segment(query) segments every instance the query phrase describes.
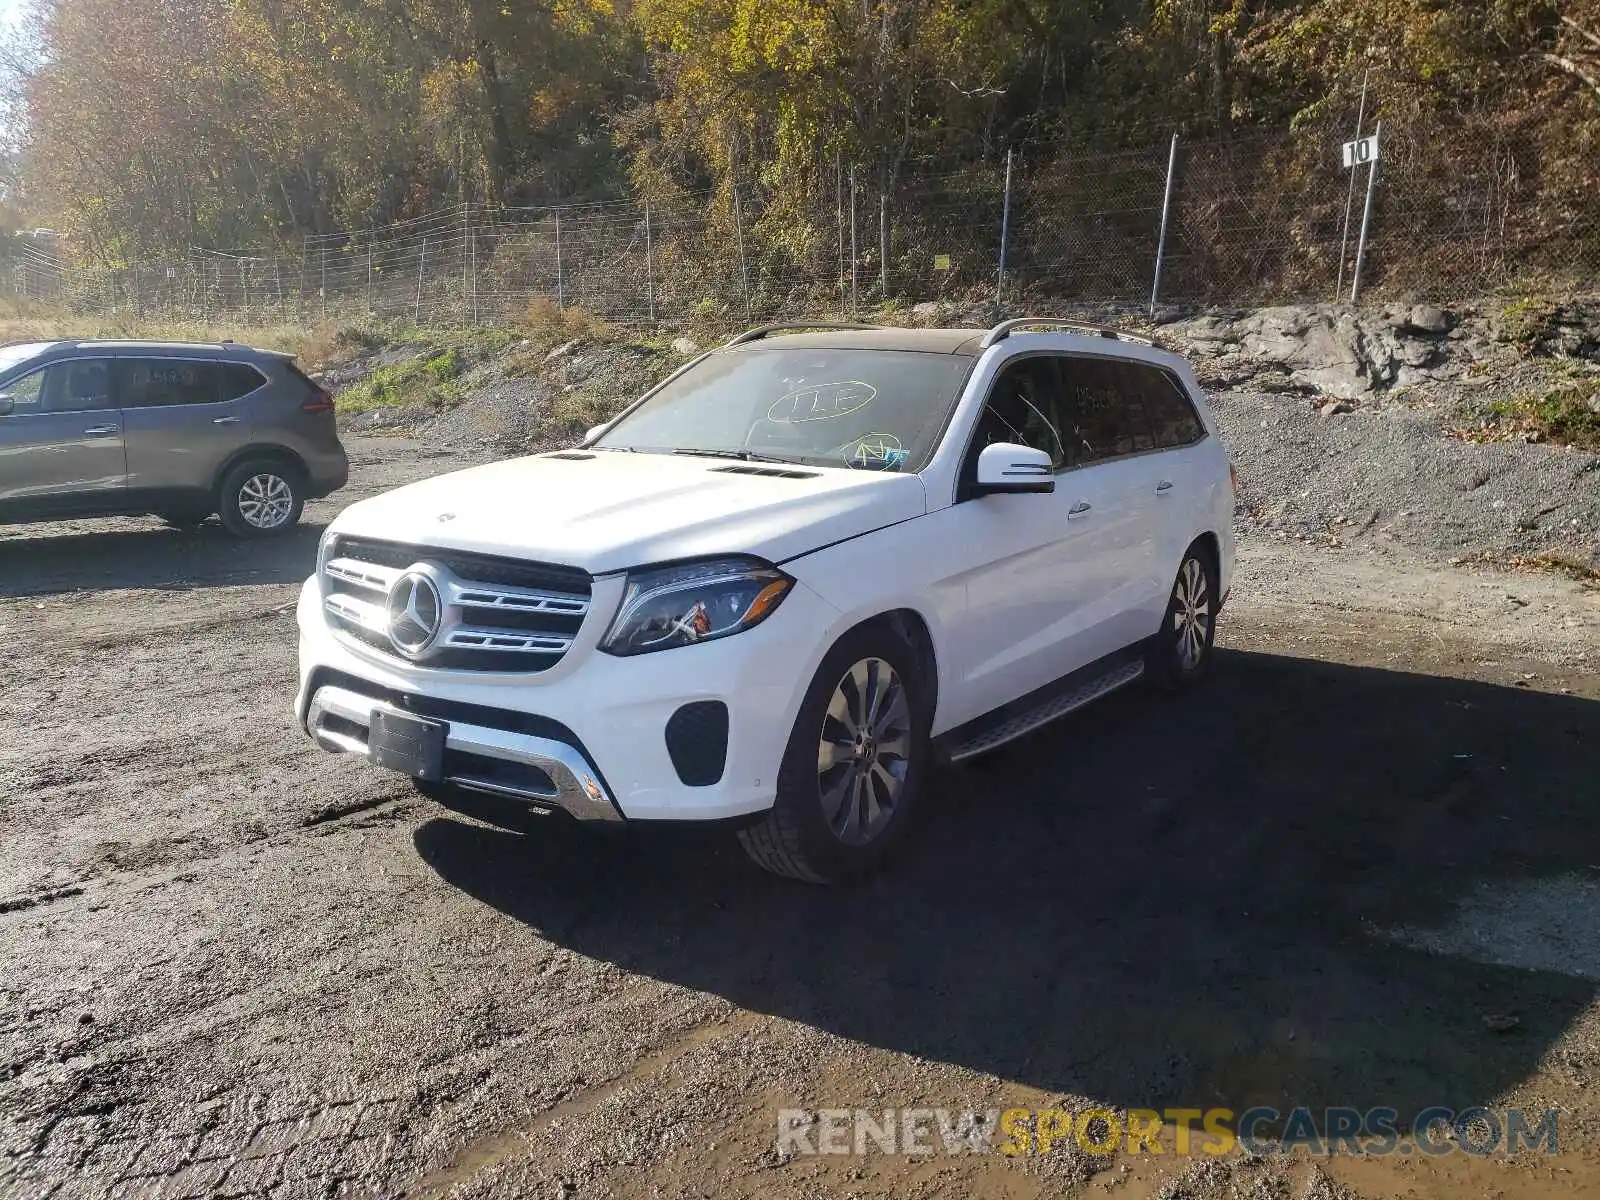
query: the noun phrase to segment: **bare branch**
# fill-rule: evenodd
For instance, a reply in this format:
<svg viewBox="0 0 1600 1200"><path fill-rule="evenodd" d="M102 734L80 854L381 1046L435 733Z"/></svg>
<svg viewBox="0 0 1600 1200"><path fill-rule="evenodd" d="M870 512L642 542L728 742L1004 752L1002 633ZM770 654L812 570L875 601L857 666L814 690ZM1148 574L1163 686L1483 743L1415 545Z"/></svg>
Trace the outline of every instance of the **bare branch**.
<svg viewBox="0 0 1600 1200"><path fill-rule="evenodd" d="M1565 73L1578 79L1598 94L1600 94L1600 79L1590 73L1571 59L1566 57L1548 53L1544 53L1540 56L1544 61Z"/></svg>
<svg viewBox="0 0 1600 1200"><path fill-rule="evenodd" d="M1600 50L1600 36L1586 29L1567 16L1563 15L1558 18L1562 23L1574 31L1593 46Z"/></svg>

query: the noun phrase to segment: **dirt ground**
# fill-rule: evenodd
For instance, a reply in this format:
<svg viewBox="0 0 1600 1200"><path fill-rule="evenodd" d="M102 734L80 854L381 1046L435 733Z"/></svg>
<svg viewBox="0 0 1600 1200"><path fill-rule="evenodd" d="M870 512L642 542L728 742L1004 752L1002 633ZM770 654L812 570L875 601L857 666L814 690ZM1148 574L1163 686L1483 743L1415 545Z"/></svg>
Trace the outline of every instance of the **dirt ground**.
<svg viewBox="0 0 1600 1200"><path fill-rule="evenodd" d="M1474 571L1248 537L1212 681L1178 700L1130 691L939 782L921 836L889 872L853 889L817 890L764 877L721 834L659 833L593 837L551 821L476 821L417 799L401 781L318 751L293 727L294 598L323 524L342 503L468 461L401 442L353 441L354 482L288 540L255 546L132 520L0 529L0 1194L9 1197L365 1196L462 1197L1596 1196L1600 1177L1600 593L1554 576ZM1322 1158L1084 1153L1068 1141L1046 1155L787 1155L775 1148L780 1109L1395 1108L1480 1105L1559 1111L1559 1153Z"/></svg>

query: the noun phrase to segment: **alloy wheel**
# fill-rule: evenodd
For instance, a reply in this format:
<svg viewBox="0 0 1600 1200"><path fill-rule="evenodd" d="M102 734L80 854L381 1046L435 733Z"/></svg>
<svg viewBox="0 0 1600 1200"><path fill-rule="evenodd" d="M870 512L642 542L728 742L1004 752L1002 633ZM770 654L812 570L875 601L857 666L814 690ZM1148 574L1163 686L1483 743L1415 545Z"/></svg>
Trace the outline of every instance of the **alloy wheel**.
<svg viewBox="0 0 1600 1200"><path fill-rule="evenodd" d="M272 472L262 472L250 477L241 485L238 495L238 512L249 525L260 530L271 530L281 527L288 519L293 509L294 499L292 488L284 478Z"/></svg>
<svg viewBox="0 0 1600 1200"><path fill-rule="evenodd" d="M1200 665L1209 644L1212 615L1208 581L1204 565L1195 557L1189 557L1184 562L1175 586L1173 602L1173 627L1176 638L1179 663L1183 671L1192 671Z"/></svg>
<svg viewBox="0 0 1600 1200"><path fill-rule="evenodd" d="M904 683L890 663L875 657L859 660L838 683L830 699L820 736L817 764L819 790L825 823L840 841L849 845L865 845L888 828L905 788L911 754L911 712Z"/></svg>

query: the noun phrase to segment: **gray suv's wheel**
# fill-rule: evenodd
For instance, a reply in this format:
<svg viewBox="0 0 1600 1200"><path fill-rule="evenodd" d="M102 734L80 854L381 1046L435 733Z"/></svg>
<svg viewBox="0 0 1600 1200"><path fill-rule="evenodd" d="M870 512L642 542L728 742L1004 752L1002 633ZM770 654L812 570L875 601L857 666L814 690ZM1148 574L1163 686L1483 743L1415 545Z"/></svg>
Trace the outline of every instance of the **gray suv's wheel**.
<svg viewBox="0 0 1600 1200"><path fill-rule="evenodd" d="M229 469L219 488L219 516L229 532L240 537L264 537L286 532L298 524L304 505L304 491L299 472L278 461L268 459L247 461Z"/></svg>
<svg viewBox="0 0 1600 1200"><path fill-rule="evenodd" d="M776 874L822 884L842 880L873 868L905 836L928 765L929 688L921 677L918 654L888 627L872 625L851 632L827 655L804 699L779 772L775 805L762 822L738 832L742 846L755 863Z"/></svg>

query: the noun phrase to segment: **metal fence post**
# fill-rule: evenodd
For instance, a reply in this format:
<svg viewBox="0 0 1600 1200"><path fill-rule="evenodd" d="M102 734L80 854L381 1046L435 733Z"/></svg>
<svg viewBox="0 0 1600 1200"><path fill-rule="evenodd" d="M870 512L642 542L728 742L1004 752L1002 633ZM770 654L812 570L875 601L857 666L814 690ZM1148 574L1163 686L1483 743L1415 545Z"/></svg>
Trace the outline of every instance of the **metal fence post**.
<svg viewBox="0 0 1600 1200"><path fill-rule="evenodd" d="M420 317L423 293L424 271L426 261L427 245L427 239L424 235L420 251L414 315L414 325L420 326L421 322Z"/></svg>
<svg viewBox="0 0 1600 1200"><path fill-rule="evenodd" d="M468 304L469 288L469 271L468 244L470 240L471 222L471 206L469 201L463 204L462 243L462 271L461 294L463 312Z"/></svg>
<svg viewBox="0 0 1600 1200"><path fill-rule="evenodd" d="M853 318L859 317L858 290L857 194L855 167L853 163L849 177L850 199L850 291L851 313Z"/></svg>
<svg viewBox="0 0 1600 1200"><path fill-rule="evenodd" d="M1375 152L1369 167L1369 176L1360 229L1352 282L1351 301L1352 306L1358 302L1362 271L1374 198L1376 177L1381 156L1381 134L1382 122L1378 121L1375 126L1374 137Z"/></svg>
<svg viewBox="0 0 1600 1200"><path fill-rule="evenodd" d="M367 306L369 314L374 313L373 298L373 251L369 243L367 258L367 276L366 280Z"/></svg>
<svg viewBox="0 0 1600 1200"><path fill-rule="evenodd" d="M477 280L477 257L476 226L470 230L469 241L471 280L471 319L473 327L478 326L479 318Z"/></svg>
<svg viewBox="0 0 1600 1200"><path fill-rule="evenodd" d="M554 223L556 262L556 279L558 307L565 309L564 277L561 232L560 211L558 207L554 212Z"/></svg>
<svg viewBox="0 0 1600 1200"><path fill-rule="evenodd" d="M880 288L884 301L888 300L889 293L888 280L888 267L889 245L887 196L885 192L880 194Z"/></svg>
<svg viewBox="0 0 1600 1200"><path fill-rule="evenodd" d="M998 319L1001 308L1009 227L1009 215L1011 195L1013 152L1008 148L1006 160L1001 237L999 251L995 302L996 315Z"/></svg>
<svg viewBox="0 0 1600 1200"><path fill-rule="evenodd" d="M836 212L838 232L838 282L840 294L840 313L842 318L846 315L847 309L845 262L845 228L843 202L843 183L842 154L836 154Z"/></svg>
<svg viewBox="0 0 1600 1200"><path fill-rule="evenodd" d="M653 274L653 242L650 204L647 196L644 203L644 222L646 249L646 282L648 317L650 323L653 327L656 322L656 311Z"/></svg>
<svg viewBox="0 0 1600 1200"><path fill-rule="evenodd" d="M327 248L324 243L321 253L321 281L320 285L321 309L322 318L326 321L327 313Z"/></svg>
<svg viewBox="0 0 1600 1200"><path fill-rule="evenodd" d="M1348 235L1353 206L1353 200L1355 188L1355 170L1352 166L1347 189L1347 200L1343 223L1336 289L1336 299L1343 294L1343 279L1348 251ZM1370 78L1370 67L1364 73L1354 139L1359 143L1363 125Z"/></svg>
<svg viewBox="0 0 1600 1200"><path fill-rule="evenodd" d="M744 299L748 319L753 319L753 311L751 299L748 269L742 227L742 207L737 179L732 182L736 238Z"/></svg>
<svg viewBox="0 0 1600 1200"><path fill-rule="evenodd" d="M1150 305L1150 315L1153 321L1155 316L1162 276L1164 250L1168 227L1170 206L1174 182L1176 159L1179 140L1178 135L1174 133L1171 142L1158 240Z"/></svg>

